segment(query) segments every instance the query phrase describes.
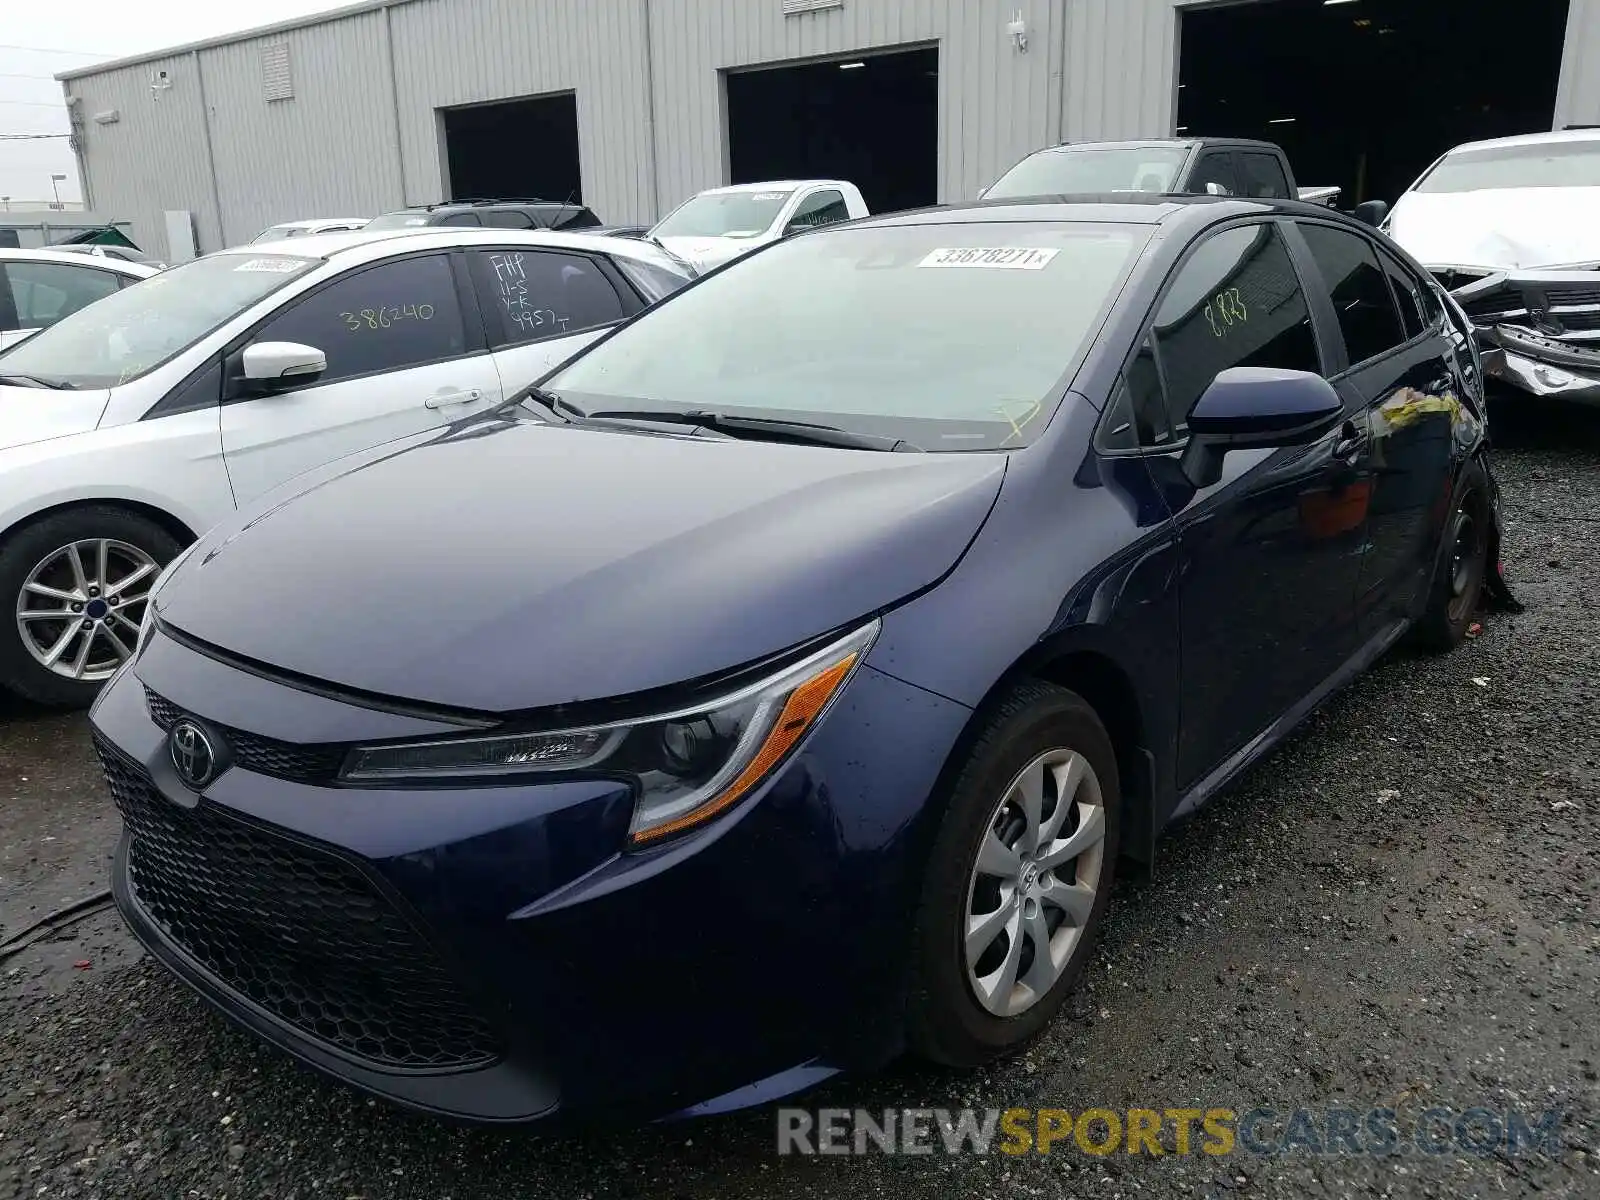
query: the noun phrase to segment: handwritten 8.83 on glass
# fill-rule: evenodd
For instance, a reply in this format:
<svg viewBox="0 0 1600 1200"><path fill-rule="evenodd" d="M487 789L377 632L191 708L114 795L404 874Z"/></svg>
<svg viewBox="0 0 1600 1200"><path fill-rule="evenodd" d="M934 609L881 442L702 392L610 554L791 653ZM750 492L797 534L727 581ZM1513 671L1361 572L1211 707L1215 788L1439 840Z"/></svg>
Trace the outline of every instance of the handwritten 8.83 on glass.
<svg viewBox="0 0 1600 1200"><path fill-rule="evenodd" d="M1233 287L1224 290L1209 298L1204 310L1204 314L1215 338L1224 339L1236 328L1248 323L1250 316L1249 310L1243 299L1239 288Z"/></svg>
<svg viewBox="0 0 1600 1200"><path fill-rule="evenodd" d="M387 329L400 322L408 320L431 320L435 312L433 305L424 303L419 305L392 306L376 309L364 309L357 312L343 312L339 315L350 331Z"/></svg>

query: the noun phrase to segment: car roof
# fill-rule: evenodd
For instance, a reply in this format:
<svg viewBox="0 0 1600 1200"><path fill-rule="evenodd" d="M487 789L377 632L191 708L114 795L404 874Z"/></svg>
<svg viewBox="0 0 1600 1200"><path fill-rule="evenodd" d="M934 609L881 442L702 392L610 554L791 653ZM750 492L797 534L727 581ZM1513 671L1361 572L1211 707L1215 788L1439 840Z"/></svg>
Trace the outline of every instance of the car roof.
<svg viewBox="0 0 1600 1200"><path fill-rule="evenodd" d="M87 266L97 269L110 270L120 274L142 277L158 273L159 269L149 264L134 262L110 256L100 256L78 252L68 252L44 249L28 249L6 248L0 250L0 261L31 261L59 263L81 267Z"/></svg>
<svg viewBox="0 0 1600 1200"><path fill-rule="evenodd" d="M699 194L738 193L745 192L761 192L779 189L792 190L807 186L846 186L846 181L818 178L798 180L773 180L721 186L702 190Z"/></svg>
<svg viewBox="0 0 1600 1200"><path fill-rule="evenodd" d="M1328 208L1294 201L1260 200L1226 196L1122 192L1078 195L1053 195L973 201L874 216L850 223L850 227L1015 222L1108 223L1160 225L1197 209L1209 210L1205 220L1227 216L1279 212L1310 215L1330 213Z"/></svg>
<svg viewBox="0 0 1600 1200"><path fill-rule="evenodd" d="M517 230L447 226L426 226L406 229L360 230L310 234L284 240L232 247L215 253L250 255L267 254L326 260L353 258L374 260L398 253L428 249L517 246L538 247L604 253L663 265L681 273L679 262L654 244L638 239L587 233L569 233L540 230Z"/></svg>
<svg viewBox="0 0 1600 1200"><path fill-rule="evenodd" d="M1567 130L1521 135L1466 143L1453 147L1446 156L1466 151L1500 148L1581 142L1600 142L1600 129L1584 130Z"/></svg>
<svg viewBox="0 0 1600 1200"><path fill-rule="evenodd" d="M274 222L265 228L313 228L324 225L333 224L355 224L362 223L371 218L360 218L348 217L346 218L319 218Z"/></svg>

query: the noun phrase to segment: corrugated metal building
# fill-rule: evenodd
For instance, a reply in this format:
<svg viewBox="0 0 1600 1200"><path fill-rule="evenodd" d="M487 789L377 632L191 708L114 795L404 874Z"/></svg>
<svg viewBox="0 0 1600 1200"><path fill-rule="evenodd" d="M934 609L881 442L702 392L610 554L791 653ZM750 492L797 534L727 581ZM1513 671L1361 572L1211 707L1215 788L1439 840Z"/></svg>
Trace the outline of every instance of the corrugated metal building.
<svg viewBox="0 0 1600 1200"><path fill-rule="evenodd" d="M576 112L576 166L583 200L609 222L647 222L696 190L731 181L730 122L753 120L729 111L745 69L804 61L839 66L843 59L905 49L933 50L928 120L937 157L930 200L967 199L1025 152L1064 138L1170 135L1178 125L1180 53L1190 15L1217 10L1215 0L373 0L310 19L64 74L89 204L133 221L139 244L164 254L163 212L191 210L202 251L242 242L272 222L305 217L371 214L452 196L448 129L468 107L513 98L567 95ZM1559 78L1529 81L1555 95L1547 127L1600 122L1600 0L1529 0L1529 7L1561 6ZM496 152L510 159L542 153L509 127ZM1456 16L1480 40L1489 26L1469 19L1472 0L1458 0ZM1240 10L1323 0L1236 0ZM1483 0L1484 16L1503 24L1507 9ZM1381 4L1385 0L1326 0L1327 4Z"/></svg>

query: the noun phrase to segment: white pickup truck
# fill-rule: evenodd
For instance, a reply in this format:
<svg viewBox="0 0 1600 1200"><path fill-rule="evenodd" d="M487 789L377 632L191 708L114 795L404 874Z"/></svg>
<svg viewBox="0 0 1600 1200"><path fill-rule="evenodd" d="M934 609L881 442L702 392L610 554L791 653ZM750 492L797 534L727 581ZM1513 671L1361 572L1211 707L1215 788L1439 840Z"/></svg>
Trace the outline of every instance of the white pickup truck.
<svg viewBox="0 0 1600 1200"><path fill-rule="evenodd" d="M803 230L866 216L869 211L857 186L841 180L788 180L741 184L710 189L694 195L665 216L644 235L701 272L717 267L758 247Z"/></svg>

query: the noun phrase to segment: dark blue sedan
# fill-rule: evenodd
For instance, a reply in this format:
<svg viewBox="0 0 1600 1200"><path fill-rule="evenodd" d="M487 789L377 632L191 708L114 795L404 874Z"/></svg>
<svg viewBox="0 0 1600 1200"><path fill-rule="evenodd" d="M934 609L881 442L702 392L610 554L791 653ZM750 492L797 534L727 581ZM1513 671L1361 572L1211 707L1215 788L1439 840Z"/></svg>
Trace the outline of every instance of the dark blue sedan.
<svg viewBox="0 0 1600 1200"><path fill-rule="evenodd" d="M1052 1017L1084 968L1117 870L1149 869L1160 833L1204 802L1403 635L1440 650L1461 640L1482 598L1500 597L1498 499L1487 458L1478 350L1428 275L1378 233L1320 207L1124 196L983 204L889 216L796 236L714 273L620 328L503 412L371 451L306 476L203 537L159 582L137 654L99 697L92 725L125 830L113 872L119 909L152 954L230 1017L322 1071L412 1108L482 1120L707 1113L760 1102L910 1050L944 1064L975 1065L1019 1049Z"/></svg>

